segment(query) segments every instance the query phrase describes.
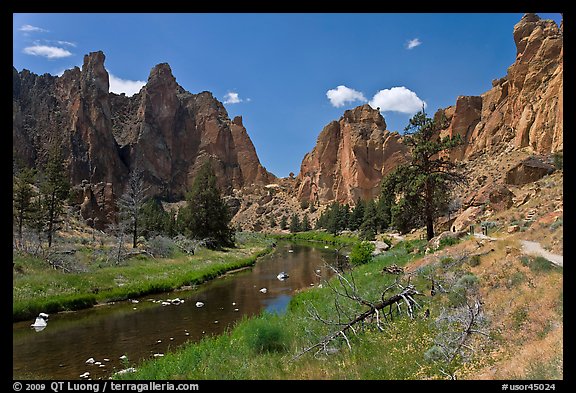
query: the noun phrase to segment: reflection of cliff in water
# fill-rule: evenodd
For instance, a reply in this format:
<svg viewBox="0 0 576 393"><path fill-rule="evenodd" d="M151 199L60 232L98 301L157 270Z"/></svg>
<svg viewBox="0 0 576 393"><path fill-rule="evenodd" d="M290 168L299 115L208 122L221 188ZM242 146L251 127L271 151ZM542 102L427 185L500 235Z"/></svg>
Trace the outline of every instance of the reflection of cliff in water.
<svg viewBox="0 0 576 393"><path fill-rule="evenodd" d="M131 364L166 352L189 341L198 341L207 335L220 334L244 316L253 316L264 310L272 312L283 312L295 291L317 285L331 275L324 263L335 263L337 254L333 249L315 248L307 246L280 243L274 253L264 257L252 268L224 276L201 286L197 290L179 291L140 298L138 303L124 302L71 313L52 314L47 329L37 333L30 327L30 320L13 324L13 375L33 375L47 379L76 379L88 370L91 379L106 378L113 372L125 368L119 357L126 354ZM163 306L150 300L173 299L177 297L185 300L184 304ZM91 357L105 366L87 365L85 361ZM277 278L278 272L287 272L290 277L283 281ZM196 301L204 302L204 307L196 307ZM266 293L261 293L260 288L267 288Z"/></svg>

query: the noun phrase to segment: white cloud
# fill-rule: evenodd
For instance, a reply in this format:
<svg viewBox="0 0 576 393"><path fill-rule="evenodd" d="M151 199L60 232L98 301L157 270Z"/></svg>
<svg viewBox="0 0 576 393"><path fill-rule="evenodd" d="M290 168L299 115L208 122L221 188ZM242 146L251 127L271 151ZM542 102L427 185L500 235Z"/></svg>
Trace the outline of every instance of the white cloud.
<svg viewBox="0 0 576 393"><path fill-rule="evenodd" d="M402 86L400 87L393 87L389 89L384 89L377 92L369 103L372 108L380 108L380 112L386 112L388 111L399 112L407 114L414 114L422 109L426 107L426 103L422 100L412 91Z"/></svg>
<svg viewBox="0 0 576 393"><path fill-rule="evenodd" d="M71 42L67 41L59 41L61 40L55 42L61 45L65 45L73 47L76 47L77 46L76 43Z"/></svg>
<svg viewBox="0 0 576 393"><path fill-rule="evenodd" d="M414 39L408 41L406 45L406 48L409 50L414 48L422 44L422 43L418 38L414 38Z"/></svg>
<svg viewBox="0 0 576 393"><path fill-rule="evenodd" d="M48 32L48 30L38 27L27 24L20 26L19 30L25 32Z"/></svg>
<svg viewBox="0 0 576 393"><path fill-rule="evenodd" d="M117 77L109 72L109 91L118 94L124 93L127 96L131 96L139 92L140 90L146 83L145 81L133 80L125 80Z"/></svg>
<svg viewBox="0 0 576 393"><path fill-rule="evenodd" d="M72 53L62 48L50 46L40 45L33 45L35 46L26 47L22 50L26 54L45 57L49 59L65 58L66 57L72 56Z"/></svg>
<svg viewBox="0 0 576 393"><path fill-rule="evenodd" d="M224 104L234 104L239 103L244 101L243 99L239 98L239 94L235 92L229 92L224 95Z"/></svg>
<svg viewBox="0 0 576 393"><path fill-rule="evenodd" d="M355 101L359 101L363 102L367 101L363 94L363 93L347 87L343 85L339 85L336 89L331 89L326 92L326 95L330 101L333 106L338 107L343 107L346 103L350 103Z"/></svg>

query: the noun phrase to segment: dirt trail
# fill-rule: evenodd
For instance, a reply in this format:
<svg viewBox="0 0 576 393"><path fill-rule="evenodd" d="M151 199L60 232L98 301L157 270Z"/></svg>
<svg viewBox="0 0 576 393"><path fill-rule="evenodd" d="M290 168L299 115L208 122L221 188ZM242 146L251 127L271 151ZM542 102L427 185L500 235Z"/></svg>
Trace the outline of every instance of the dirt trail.
<svg viewBox="0 0 576 393"><path fill-rule="evenodd" d="M543 257L547 259L556 265L563 267L563 255L554 254L544 249L538 242L523 240L521 240L522 248L522 252L529 254L536 254Z"/></svg>

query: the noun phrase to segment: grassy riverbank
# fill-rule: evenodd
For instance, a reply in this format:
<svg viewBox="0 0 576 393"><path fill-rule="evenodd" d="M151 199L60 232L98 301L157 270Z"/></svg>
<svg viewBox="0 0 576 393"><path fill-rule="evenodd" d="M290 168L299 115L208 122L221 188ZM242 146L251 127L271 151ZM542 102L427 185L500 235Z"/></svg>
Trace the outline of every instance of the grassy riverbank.
<svg viewBox="0 0 576 393"><path fill-rule="evenodd" d="M401 241L384 254L346 273L342 279L334 278L323 286L306 289L293 296L284 315L263 313L257 317L244 319L224 334L186 345L160 359L153 359L137 364L129 362L138 371L115 377L129 379L244 379L249 380L272 379L465 379L562 379L562 355L563 310L562 269L546 263L543 270L521 253L518 241L514 238L489 241L467 238L445 246L431 254L423 254L427 242L418 240ZM378 316L367 319L334 340L302 353L339 329L335 322L347 322L367 309L367 305L351 300L350 295L354 293L374 304L399 292L398 287L391 287L397 279L404 287L410 283L422 294L414 297L420 306L415 308L414 319L406 315L406 303L400 302L403 313L384 320L383 309ZM404 268L404 277L382 271L393 264Z"/></svg>
<svg viewBox="0 0 576 393"><path fill-rule="evenodd" d="M240 244L235 248L216 251L201 249L193 256L178 252L169 258L153 258L141 255L124 261L119 265L103 265L98 263L88 264L85 272L67 273L52 269L44 260L27 255L15 254L13 258L15 269L13 276L13 321L32 319L40 312L52 313L61 311L87 308L99 303L124 300L149 294L165 292L189 285L196 285L216 277L228 271L252 265L256 262L257 258L271 251L270 242L263 236L252 236L249 240Z"/></svg>
<svg viewBox="0 0 576 393"><path fill-rule="evenodd" d="M334 291L325 284L323 286L304 290L293 297L286 312L282 315L266 313L252 319L244 319L226 334L205 339L198 343L191 343L161 359L147 361L136 365L137 373L124 375L128 379L363 379L409 379L417 377L440 377L438 369L434 364L420 365L426 351L432 346L435 332L434 324L419 311L412 320L404 315L394 316L394 321L388 324L383 332L379 331L375 324L359 324L356 328L357 335L349 330L346 337L350 345L342 338L327 344L329 355L321 351L314 356L315 350L294 359L305 348L312 345L334 330L335 326L320 321L337 318L334 308ZM382 267L394 264L402 266L422 255L411 252L424 242L403 242L386 254L373 259L370 263L358 267L346 275L349 280L353 277L359 293L364 299L379 300L382 290L393 283L397 276L382 274ZM348 299L340 299L340 305L351 315L363 310L363 306ZM331 279L331 285L342 290L337 279ZM414 283L425 285L422 278L415 278ZM423 305L428 303L425 297L417 300ZM310 318L311 312L322 317L317 319Z"/></svg>

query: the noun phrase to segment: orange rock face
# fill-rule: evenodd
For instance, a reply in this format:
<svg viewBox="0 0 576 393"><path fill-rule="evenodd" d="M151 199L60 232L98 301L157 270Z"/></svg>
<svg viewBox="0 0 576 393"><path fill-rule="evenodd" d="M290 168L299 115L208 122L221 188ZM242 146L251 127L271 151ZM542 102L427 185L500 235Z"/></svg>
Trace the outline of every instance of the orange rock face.
<svg viewBox="0 0 576 393"><path fill-rule="evenodd" d="M208 92L191 94L178 85L168 64L159 64L152 69L146 84L139 93L131 97L109 93L109 77L104 65L105 56L101 51L85 55L83 67L65 71L61 77L46 75L38 76L26 70L13 72L13 134L15 159L32 166L42 165L48 146L55 144L62 146L72 185L79 184L84 180L92 184L103 182L112 184L115 193L121 193L129 171L136 167L143 170L152 194L171 200L182 199L197 171L205 160L211 159L222 191L229 193L232 189L252 184L267 184L276 178L260 164L253 145L239 117L231 122L223 105Z"/></svg>
<svg viewBox="0 0 576 393"><path fill-rule="evenodd" d="M363 105L354 109L346 111L339 121L334 121L325 126L318 138L317 143L313 150L304 157L297 180L298 200L304 200L325 202L335 200L342 203L354 203L358 197L364 199L375 198L380 192L379 186L381 178L405 160L406 148L400 141L399 133L392 133L386 130L386 123L378 110L373 109L368 105Z"/></svg>
<svg viewBox="0 0 576 393"><path fill-rule="evenodd" d="M455 160L472 159L482 153L493 154L510 149L529 147L537 154L547 154L563 150L563 32L552 20L541 20L536 14L526 14L515 27L513 35L517 50L516 60L508 69L506 77L493 81L493 88L479 97L459 97L454 107L448 108L445 112L451 121L450 126L441 133L445 135L460 135L467 144L451 152L450 157Z"/></svg>

